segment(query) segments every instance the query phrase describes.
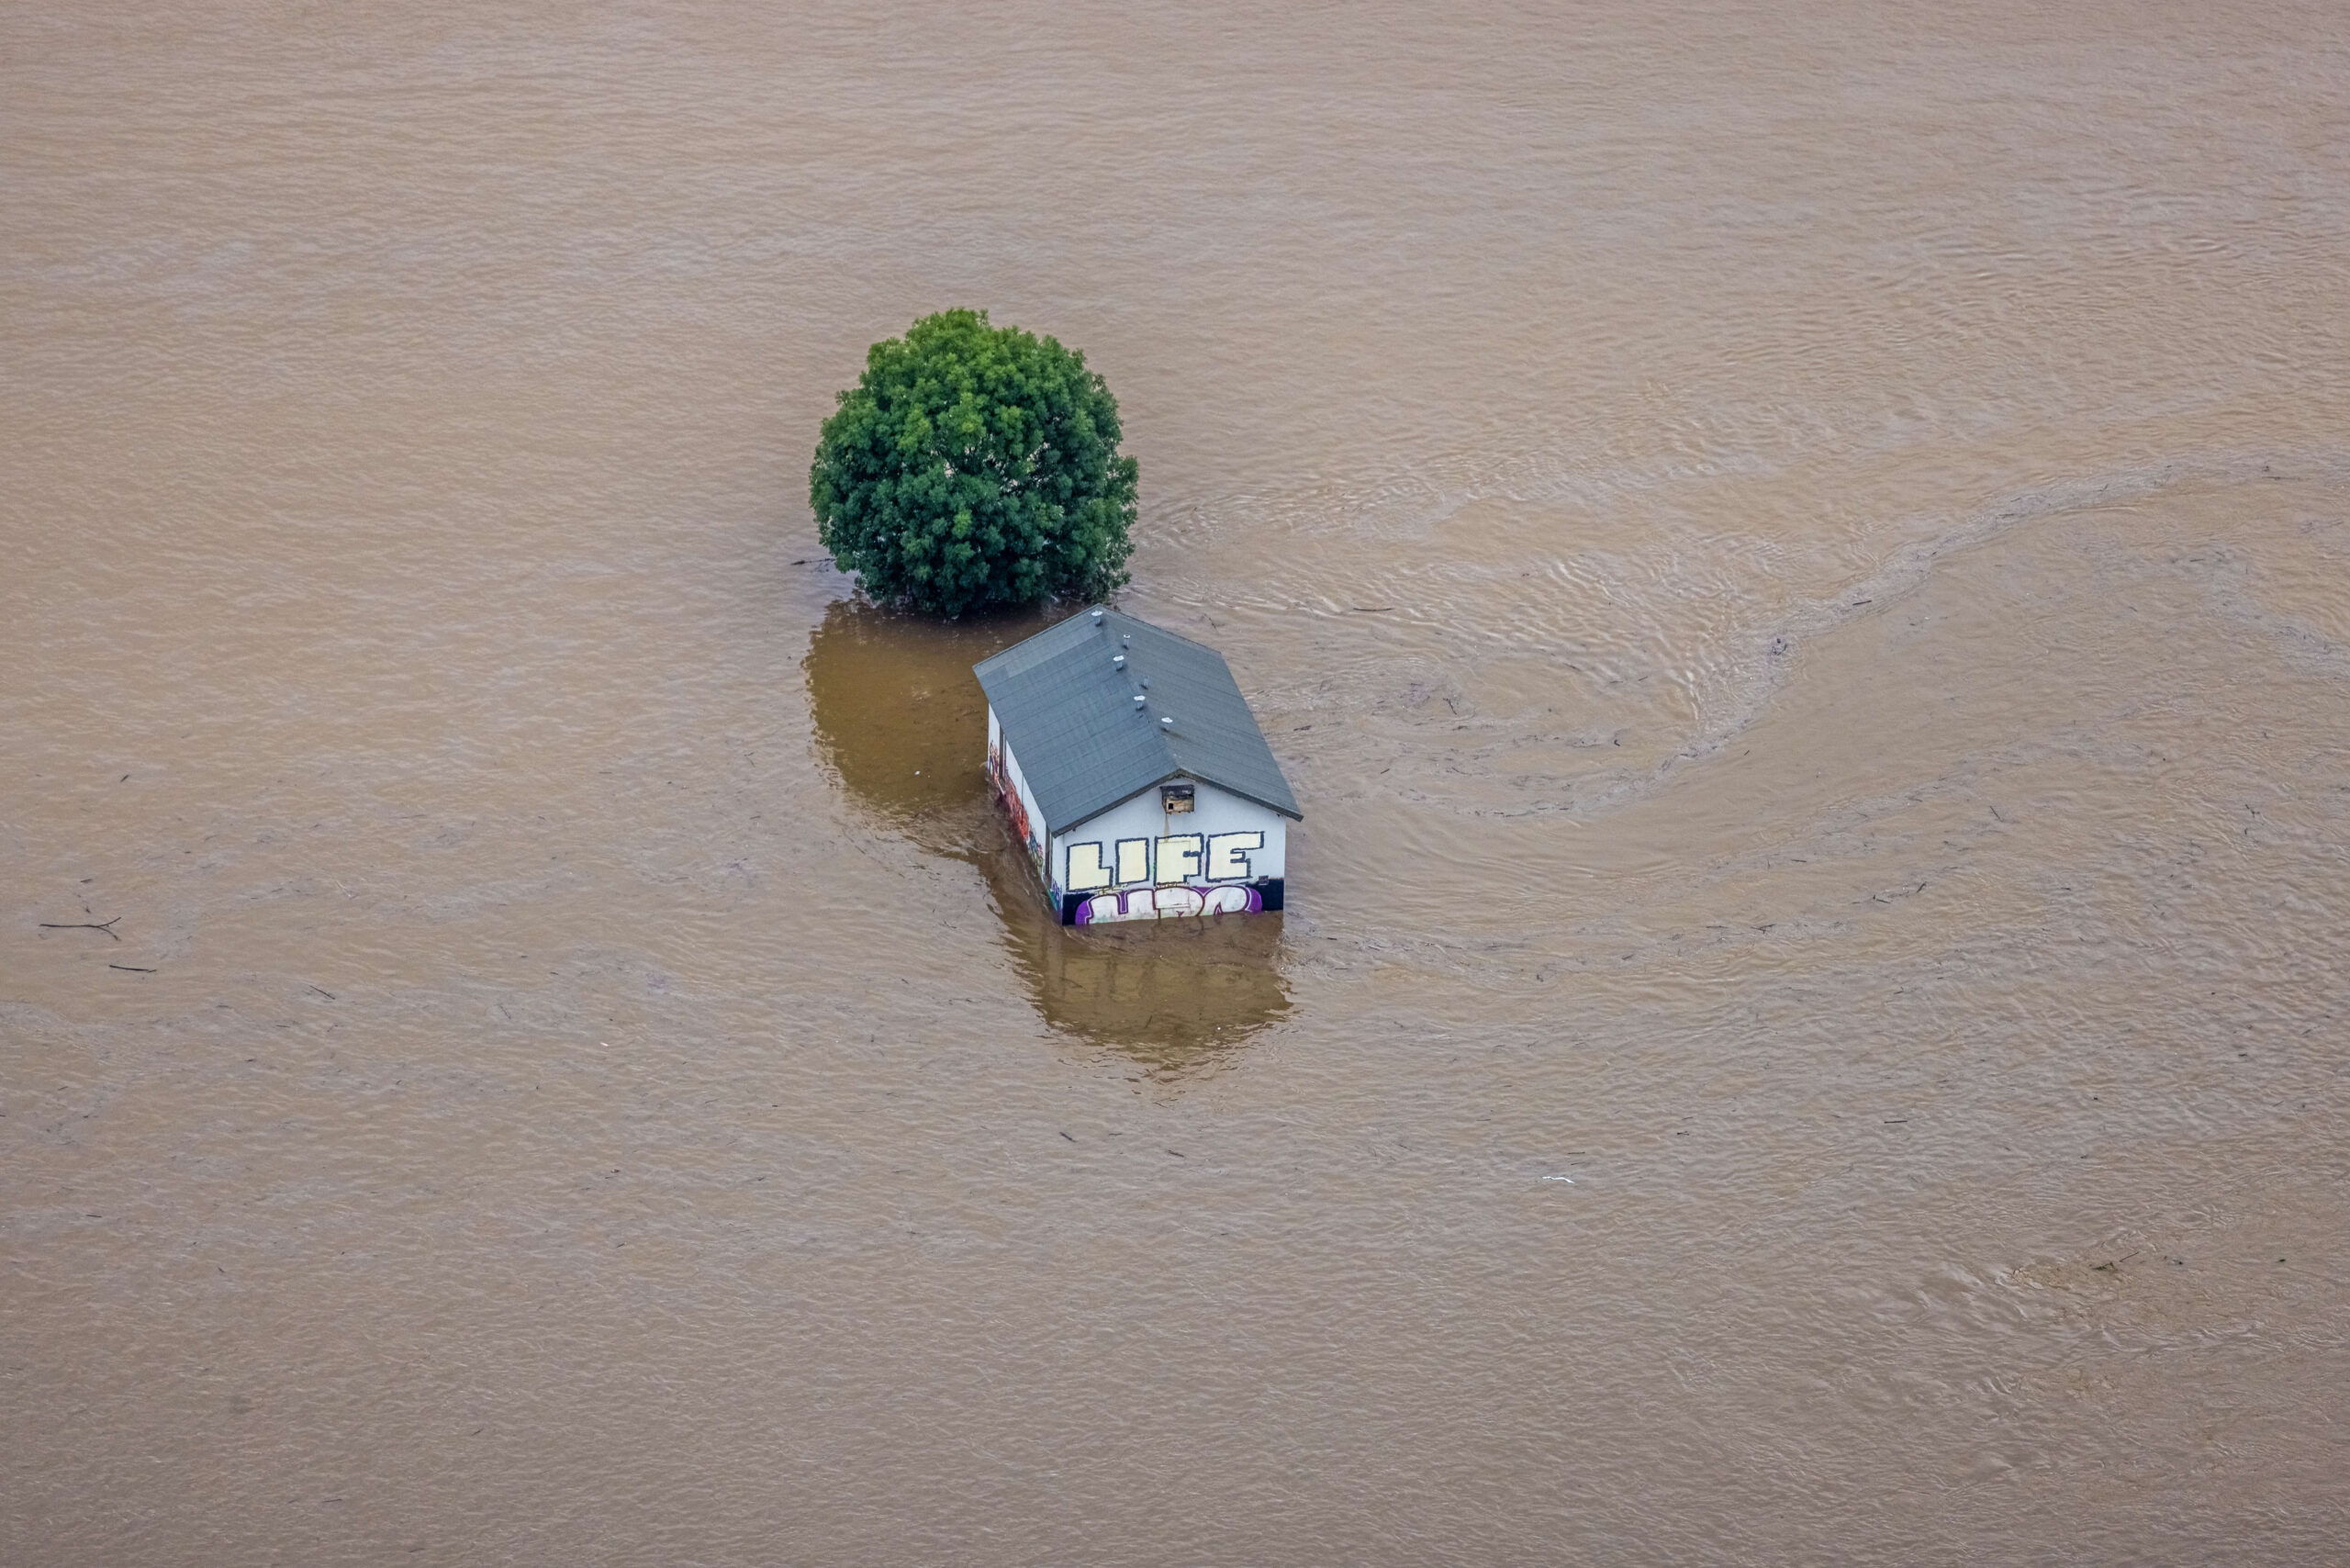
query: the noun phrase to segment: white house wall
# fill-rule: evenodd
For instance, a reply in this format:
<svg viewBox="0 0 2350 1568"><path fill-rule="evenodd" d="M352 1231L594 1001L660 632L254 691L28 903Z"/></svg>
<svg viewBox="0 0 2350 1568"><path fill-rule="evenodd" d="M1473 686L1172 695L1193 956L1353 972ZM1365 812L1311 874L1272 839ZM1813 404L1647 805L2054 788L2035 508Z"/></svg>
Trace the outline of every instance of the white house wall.
<svg viewBox="0 0 2350 1568"><path fill-rule="evenodd" d="M1161 809L1159 790L1156 786L1053 838L1047 879L1058 893L1092 890L1071 887L1069 854L1072 846L1099 845L1101 863L1115 879L1119 872L1119 842L1145 841L1151 846L1151 875L1147 880L1117 881L1088 902L1081 923L1246 911L1258 907L1247 890L1249 883L1285 877L1285 817L1205 782L1194 782L1194 811L1169 814ZM1232 834L1261 834L1262 846L1245 850L1246 872L1239 876L1213 877L1207 853L1210 839ZM1203 843L1198 873L1173 877L1158 860L1160 839L1196 834Z"/></svg>
<svg viewBox="0 0 2350 1568"><path fill-rule="evenodd" d="M1002 739L1000 722L990 706L988 712L990 772L999 775L994 782L1012 810L1015 831L1025 837L1029 857L1048 885L1056 880L1046 860L1046 820L1028 787L1013 751Z"/></svg>

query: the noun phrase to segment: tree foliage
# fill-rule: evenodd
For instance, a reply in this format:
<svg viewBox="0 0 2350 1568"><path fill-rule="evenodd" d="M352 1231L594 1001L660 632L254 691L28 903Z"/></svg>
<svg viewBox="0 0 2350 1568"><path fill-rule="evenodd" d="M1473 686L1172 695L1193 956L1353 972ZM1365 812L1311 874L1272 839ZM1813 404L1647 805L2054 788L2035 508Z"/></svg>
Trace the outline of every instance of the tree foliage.
<svg viewBox="0 0 2350 1568"><path fill-rule="evenodd" d="M823 546L875 600L906 604L949 616L1063 597L1098 598L1125 582L1138 465L1116 451L1122 433L1115 402L1102 378L1055 339L990 325L984 311L949 310L915 321L905 336L874 344L860 379L824 422L811 475L811 498Z"/></svg>

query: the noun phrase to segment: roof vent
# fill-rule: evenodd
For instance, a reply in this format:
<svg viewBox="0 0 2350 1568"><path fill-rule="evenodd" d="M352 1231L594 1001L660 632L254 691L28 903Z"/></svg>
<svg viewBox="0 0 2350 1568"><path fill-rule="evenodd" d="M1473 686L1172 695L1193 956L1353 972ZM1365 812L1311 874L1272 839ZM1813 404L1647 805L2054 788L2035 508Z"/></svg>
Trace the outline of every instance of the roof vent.
<svg viewBox="0 0 2350 1568"><path fill-rule="evenodd" d="M1147 700L1142 694L1136 694L1133 700L1136 708L1138 711L1146 705Z"/></svg>
<svg viewBox="0 0 2350 1568"><path fill-rule="evenodd" d="M1124 669L1127 661L1126 655L1122 653L1113 656L1113 668Z"/></svg>
<svg viewBox="0 0 2350 1568"><path fill-rule="evenodd" d="M1091 622L1098 627L1103 623L1104 612L1102 609L1097 608L1091 610Z"/></svg>
<svg viewBox="0 0 2350 1568"><path fill-rule="evenodd" d="M1174 722L1172 717L1161 717L1160 722L1163 730L1171 730Z"/></svg>
<svg viewBox="0 0 2350 1568"><path fill-rule="evenodd" d="M1122 634L1122 644L1126 645L1130 645L1132 641L1131 634Z"/></svg>

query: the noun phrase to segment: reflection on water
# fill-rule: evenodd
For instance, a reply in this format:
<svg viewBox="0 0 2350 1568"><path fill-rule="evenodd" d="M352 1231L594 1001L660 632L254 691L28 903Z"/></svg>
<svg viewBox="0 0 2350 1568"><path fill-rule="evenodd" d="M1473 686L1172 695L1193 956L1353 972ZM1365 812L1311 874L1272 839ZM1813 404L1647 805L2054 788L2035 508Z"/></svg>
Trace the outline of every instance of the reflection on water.
<svg viewBox="0 0 2350 1568"><path fill-rule="evenodd" d="M1082 932L1053 922L990 793L985 772L986 707L970 666L1047 625L1051 618L1031 615L946 623L844 599L830 606L803 662L821 754L846 792L887 824L932 853L970 863L987 878L1010 953L1039 1014L1054 1027L1123 1051L1158 1075L1178 1075L1205 1067L1290 1007L1279 968L1281 921L1272 919L1166 921L1143 927Z"/></svg>
<svg viewBox="0 0 2350 1568"><path fill-rule="evenodd" d="M971 665L1043 628L1047 620L1035 614L943 622L845 599L830 605L803 662L815 732L822 757L848 795L933 853L971 860L989 810L985 760L986 707Z"/></svg>
<svg viewBox="0 0 2350 1568"><path fill-rule="evenodd" d="M1159 1076L1179 1076L1208 1067L1268 1023L1288 1012L1290 1003L1277 965L1281 938L1281 916L1169 920L1084 929L1058 924L1035 895L1033 874L1010 833L990 814L990 843L976 860L987 876L1010 950L1047 1024L1121 1050Z"/></svg>

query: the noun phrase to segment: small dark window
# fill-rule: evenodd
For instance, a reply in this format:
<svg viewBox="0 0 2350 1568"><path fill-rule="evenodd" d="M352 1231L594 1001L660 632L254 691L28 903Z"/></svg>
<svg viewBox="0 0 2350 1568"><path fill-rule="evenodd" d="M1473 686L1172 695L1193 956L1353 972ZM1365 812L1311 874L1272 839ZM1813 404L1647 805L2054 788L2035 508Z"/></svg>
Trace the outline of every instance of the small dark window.
<svg viewBox="0 0 2350 1568"><path fill-rule="evenodd" d="M1188 784L1169 784L1161 787L1162 809L1167 813L1189 813L1194 809L1194 786Z"/></svg>

